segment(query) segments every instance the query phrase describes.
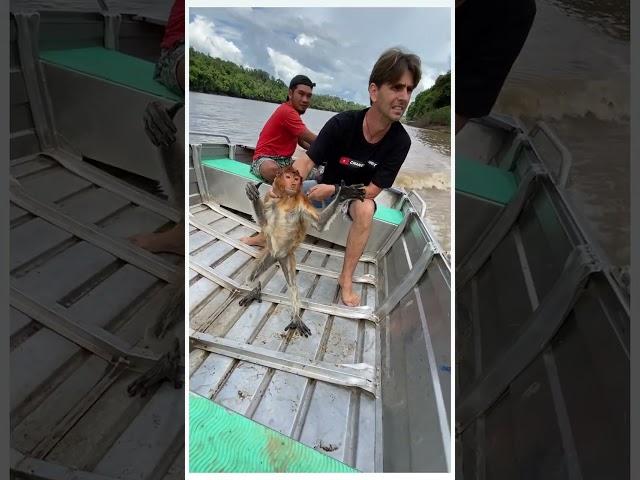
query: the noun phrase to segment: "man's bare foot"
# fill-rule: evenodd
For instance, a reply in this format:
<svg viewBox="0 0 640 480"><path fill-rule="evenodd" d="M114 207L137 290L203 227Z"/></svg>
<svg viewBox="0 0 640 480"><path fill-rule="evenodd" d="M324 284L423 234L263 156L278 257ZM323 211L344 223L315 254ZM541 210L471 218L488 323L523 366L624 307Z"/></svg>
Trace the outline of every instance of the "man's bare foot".
<svg viewBox="0 0 640 480"><path fill-rule="evenodd" d="M178 224L169 230L161 232L156 232L140 234L135 235L128 238L132 243L144 249L153 253L172 253L184 256L184 228L183 224Z"/></svg>
<svg viewBox="0 0 640 480"><path fill-rule="evenodd" d="M258 246L262 247L265 246L265 238L263 234L261 233L256 234L258 235L252 236L246 236L241 238L240 241L248 245L253 246Z"/></svg>
<svg viewBox="0 0 640 480"><path fill-rule="evenodd" d="M353 291L352 282L351 280L344 280L341 276L338 281L341 288L341 298L343 303L348 306L355 307L360 305L360 297Z"/></svg>

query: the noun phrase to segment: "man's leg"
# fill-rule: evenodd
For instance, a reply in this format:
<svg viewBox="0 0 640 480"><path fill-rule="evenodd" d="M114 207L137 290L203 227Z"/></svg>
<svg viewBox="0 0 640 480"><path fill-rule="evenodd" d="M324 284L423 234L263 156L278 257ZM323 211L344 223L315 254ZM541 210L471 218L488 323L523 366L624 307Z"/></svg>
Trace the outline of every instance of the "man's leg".
<svg viewBox="0 0 640 480"><path fill-rule="evenodd" d="M349 213L353 221L348 236L344 262L338 282L341 288L341 297L344 304L348 306L358 306L360 303L360 298L353 290L352 280L356 267L368 240L371 230L373 216L375 212L375 204L373 200L367 199L363 201L352 201L349 207Z"/></svg>
<svg viewBox="0 0 640 480"><path fill-rule="evenodd" d="M170 229L165 231L140 234L135 235L129 238L131 242L140 247L153 253L174 253L178 255L184 255L184 222L183 220Z"/></svg>
<svg viewBox="0 0 640 480"><path fill-rule="evenodd" d="M170 229L162 232L151 232L134 235L128 239L136 245L153 253L162 253L166 252L184 255L184 218ZM162 83L169 89L178 94L184 94L184 44L176 46L169 54L163 55L156 66L154 78ZM183 168L177 168L183 165L184 158L183 139L177 139L175 144L171 146L173 158L170 164L163 165L168 179L173 185L180 184L172 193L178 198L174 198L176 207L182 210L185 195L184 188Z"/></svg>

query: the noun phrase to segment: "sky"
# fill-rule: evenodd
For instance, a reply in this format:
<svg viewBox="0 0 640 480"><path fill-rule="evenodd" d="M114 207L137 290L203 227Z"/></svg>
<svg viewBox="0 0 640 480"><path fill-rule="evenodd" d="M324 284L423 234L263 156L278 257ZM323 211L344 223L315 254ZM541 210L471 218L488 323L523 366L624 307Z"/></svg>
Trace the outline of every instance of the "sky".
<svg viewBox="0 0 640 480"><path fill-rule="evenodd" d="M195 50L248 67L263 70L288 84L293 76L300 73L308 75L315 84L314 93L334 95L366 105L368 101L367 87L370 71L380 54L388 48L398 46L418 55L422 61L422 79L413 96L432 86L437 76L451 69L450 8L309 8L297 7L275 8L247 8L189 8L189 43Z"/></svg>

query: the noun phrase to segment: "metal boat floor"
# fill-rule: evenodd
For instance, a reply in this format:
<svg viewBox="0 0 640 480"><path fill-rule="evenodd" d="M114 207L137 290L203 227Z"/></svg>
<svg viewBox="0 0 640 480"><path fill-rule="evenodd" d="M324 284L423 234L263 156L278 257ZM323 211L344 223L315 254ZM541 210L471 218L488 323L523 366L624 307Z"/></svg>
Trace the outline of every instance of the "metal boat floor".
<svg viewBox="0 0 640 480"><path fill-rule="evenodd" d="M190 354L190 390L362 471L374 471L375 420L378 398L364 387L366 372L375 372L377 339L376 324L369 320L366 312L374 310L376 300L375 263L359 262L356 274L362 280L355 285L364 306L359 310L340 305L336 273L341 270L343 249L327 242L308 238L296 253L298 268L297 280L301 298L309 301L301 316L312 332L308 338L284 330L290 320L286 282L278 267L272 267L260 277L267 297L246 307L239 306L241 296L234 286L242 286L252 267L257 250L238 243L239 238L256 232L257 227L247 219L202 204L191 206L189 234L190 268L189 272L191 345ZM305 371L311 366L319 366L322 373ZM299 365L297 370L288 369L293 364ZM358 372L351 376L343 370ZM359 365L357 369L343 365Z"/></svg>
<svg viewBox="0 0 640 480"><path fill-rule="evenodd" d="M150 333L166 312L167 298L181 279L182 259L174 255L151 255L132 245L125 237L171 225L176 213L165 203L87 164L68 152L56 151L19 159L11 165L10 216L10 267L11 285L10 336L11 387L10 392L12 468L18 478L179 478L184 476L184 390L165 383L144 397L128 397L127 386L169 348L175 337L184 340L183 323L176 322L161 339ZM101 348L106 347L131 363L104 354ZM136 365L135 358L148 359Z"/></svg>

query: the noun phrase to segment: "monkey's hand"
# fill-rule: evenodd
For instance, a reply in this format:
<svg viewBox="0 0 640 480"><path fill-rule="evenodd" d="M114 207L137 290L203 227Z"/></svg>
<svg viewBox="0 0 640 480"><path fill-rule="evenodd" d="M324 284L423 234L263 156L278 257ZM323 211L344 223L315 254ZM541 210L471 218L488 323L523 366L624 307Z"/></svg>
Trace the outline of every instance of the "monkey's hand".
<svg viewBox="0 0 640 480"><path fill-rule="evenodd" d="M261 183L253 183L251 182L246 185L245 191L247 196L251 202L253 202L257 201L260 197L259 191L258 188L259 187Z"/></svg>
<svg viewBox="0 0 640 480"><path fill-rule="evenodd" d="M310 330L298 315L295 315L290 324L286 328L285 326L285 331L297 329L299 333L305 337L307 337L312 334Z"/></svg>
<svg viewBox="0 0 640 480"><path fill-rule="evenodd" d="M336 194L340 202L346 200L357 199L364 202L365 195L365 191L364 184L348 185L350 186L345 185L343 180L340 185L336 185Z"/></svg>
<svg viewBox="0 0 640 480"><path fill-rule="evenodd" d="M251 304L255 299L260 303L262 302L261 295L261 285L258 281L258 286L248 293L240 300L239 305L242 306L247 306Z"/></svg>
<svg viewBox="0 0 640 480"><path fill-rule="evenodd" d="M177 129L173 121L174 115L184 106L180 101L167 109L161 102L153 101L148 104L145 110L143 119L146 133L149 138L156 147L167 148L175 142Z"/></svg>

